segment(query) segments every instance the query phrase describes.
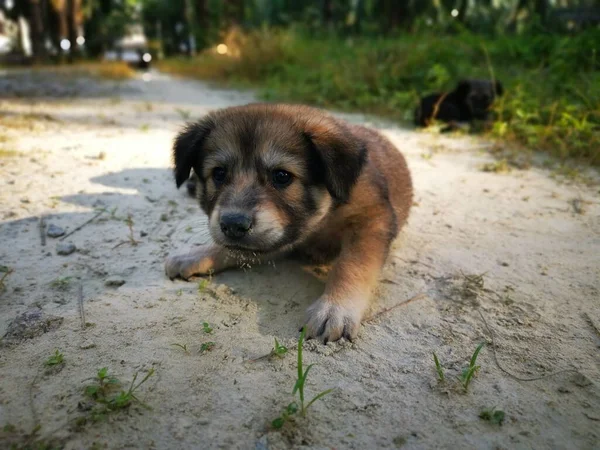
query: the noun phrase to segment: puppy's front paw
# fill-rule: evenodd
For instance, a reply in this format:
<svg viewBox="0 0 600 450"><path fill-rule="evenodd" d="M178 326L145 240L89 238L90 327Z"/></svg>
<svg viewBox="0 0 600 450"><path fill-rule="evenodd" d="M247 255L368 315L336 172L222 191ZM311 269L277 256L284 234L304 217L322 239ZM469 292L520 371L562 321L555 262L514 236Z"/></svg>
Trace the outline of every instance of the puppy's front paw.
<svg viewBox="0 0 600 450"><path fill-rule="evenodd" d="M335 302L327 298L323 297L314 303L307 309L306 334L306 338L316 338L323 339L324 344L330 341L336 341L343 337L347 340L351 341L357 336L359 329L361 320L365 310L366 302L358 301Z"/></svg>
<svg viewBox="0 0 600 450"><path fill-rule="evenodd" d="M168 257L165 262L165 271L168 277L172 279L179 277L185 280L194 275L206 275L215 271L215 260L214 256L210 250L205 250L199 249L191 253Z"/></svg>

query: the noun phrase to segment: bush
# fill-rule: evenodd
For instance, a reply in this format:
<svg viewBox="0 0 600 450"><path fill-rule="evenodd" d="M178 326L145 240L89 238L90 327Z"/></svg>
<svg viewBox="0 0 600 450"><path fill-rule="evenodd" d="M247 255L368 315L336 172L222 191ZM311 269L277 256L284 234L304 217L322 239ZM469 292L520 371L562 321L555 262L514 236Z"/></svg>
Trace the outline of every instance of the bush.
<svg viewBox="0 0 600 450"><path fill-rule="evenodd" d="M459 78L489 77L492 70L505 86L506 95L496 104L497 122L486 131L495 136L516 141L530 148L548 151L561 158L576 157L600 166L600 58L599 54L600 30L590 30L575 36L543 34L516 36L484 37L465 32L453 35L417 34L390 39L353 37L344 39L336 37L315 38L292 32L264 29L245 34L238 31L227 39L228 55L220 55L212 49L192 60L177 59L160 62L160 67L167 72L243 85L259 86L262 97L267 100L302 102L330 108L381 114L399 120L409 120L420 95L431 91L452 89Z"/></svg>

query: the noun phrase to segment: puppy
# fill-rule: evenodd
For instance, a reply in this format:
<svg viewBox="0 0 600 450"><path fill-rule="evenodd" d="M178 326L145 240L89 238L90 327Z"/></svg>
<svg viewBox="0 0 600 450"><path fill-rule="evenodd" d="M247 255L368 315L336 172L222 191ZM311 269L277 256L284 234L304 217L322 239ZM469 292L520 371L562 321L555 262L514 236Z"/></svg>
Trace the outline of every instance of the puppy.
<svg viewBox="0 0 600 450"><path fill-rule="evenodd" d="M186 127L175 139L173 151L177 187L187 181L193 168L199 205L208 216L210 233L214 242L183 255L169 257L166 261L166 273L171 278L216 273L248 261L266 261L294 253L322 263L336 259L321 297L308 308L305 322L307 337L320 338L323 342L355 338L393 240L407 219L412 202L412 182L404 157L387 139L372 129L348 124L317 109L303 106L260 104L253 104L216 111Z"/></svg>
<svg viewBox="0 0 600 450"><path fill-rule="evenodd" d="M415 110L414 121L417 126L426 127L435 119L448 123L463 122L470 122L474 120L487 120L489 111L496 97L503 95L503 85L498 81L492 82L488 80L461 80L453 91L446 93L438 93L429 95L421 99L420 104Z"/></svg>

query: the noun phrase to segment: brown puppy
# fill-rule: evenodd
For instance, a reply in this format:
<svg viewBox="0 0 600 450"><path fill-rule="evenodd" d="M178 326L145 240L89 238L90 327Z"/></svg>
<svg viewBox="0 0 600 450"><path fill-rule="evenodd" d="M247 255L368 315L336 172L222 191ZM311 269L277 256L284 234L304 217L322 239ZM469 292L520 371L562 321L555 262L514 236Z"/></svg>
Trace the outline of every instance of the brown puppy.
<svg viewBox="0 0 600 450"><path fill-rule="evenodd" d="M253 104L219 110L186 127L174 141L175 178L178 188L187 180L192 169L197 177L197 194L201 207L209 217L209 227L214 243L197 249L188 254L169 257L166 262L166 274L171 278L222 271L248 261L265 261L293 252L306 255L319 263L337 259L330 273L323 295L307 309L306 337L318 337L326 341L355 338L392 242L406 221L412 201L412 182L404 157L388 140L372 129L348 124L317 109L304 106Z"/></svg>

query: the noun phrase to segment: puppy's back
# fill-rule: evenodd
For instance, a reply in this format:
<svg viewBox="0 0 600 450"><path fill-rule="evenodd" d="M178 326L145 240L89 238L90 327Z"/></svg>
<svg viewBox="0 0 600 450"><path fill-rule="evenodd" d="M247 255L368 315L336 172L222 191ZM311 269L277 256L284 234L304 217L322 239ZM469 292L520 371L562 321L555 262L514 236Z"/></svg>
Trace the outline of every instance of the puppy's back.
<svg viewBox="0 0 600 450"><path fill-rule="evenodd" d="M387 196L396 214L398 228L402 227L407 220L412 202L413 194L412 179L405 159L399 149L394 146L390 140L375 130L354 124L351 129L352 133L359 139L364 142L367 148L367 159L368 163L365 168L368 181L378 186L383 196Z"/></svg>

